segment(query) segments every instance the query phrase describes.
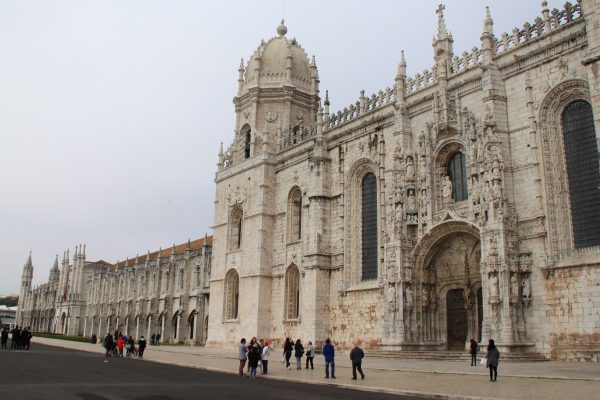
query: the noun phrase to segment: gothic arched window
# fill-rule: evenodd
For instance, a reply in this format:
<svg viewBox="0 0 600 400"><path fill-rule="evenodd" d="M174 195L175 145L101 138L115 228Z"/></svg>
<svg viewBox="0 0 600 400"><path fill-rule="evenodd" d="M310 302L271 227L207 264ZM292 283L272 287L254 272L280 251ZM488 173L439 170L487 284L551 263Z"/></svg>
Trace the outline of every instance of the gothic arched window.
<svg viewBox="0 0 600 400"><path fill-rule="evenodd" d="M452 197L455 202L466 200L468 199L467 180L467 174L464 154L458 151L450 160L448 164L447 171L452 183Z"/></svg>
<svg viewBox="0 0 600 400"><path fill-rule="evenodd" d="M362 280L369 280L377 278L378 239L377 228L378 224L377 217L377 186L376 177L371 171L363 177L361 187L361 203L362 249Z"/></svg>
<svg viewBox="0 0 600 400"><path fill-rule="evenodd" d="M230 222L230 230L229 234L230 238L229 244L230 250L236 250L241 247L242 233L242 222L243 212L241 207L237 206L231 211Z"/></svg>
<svg viewBox="0 0 600 400"><path fill-rule="evenodd" d="M288 268L286 273L285 280L285 319L297 319L299 315L299 271L297 266L293 265Z"/></svg>
<svg viewBox="0 0 600 400"><path fill-rule="evenodd" d="M302 195L300 189L297 187L291 190L288 199L288 242L296 241L301 239L302 231Z"/></svg>
<svg viewBox="0 0 600 400"><path fill-rule="evenodd" d="M579 248L600 245L600 211L598 207L600 203L600 174L597 141L591 104L582 100L578 100L569 104L564 110L561 121L563 132L563 137L568 180L574 241L575 247Z"/></svg>
<svg viewBox="0 0 600 400"><path fill-rule="evenodd" d="M225 280L225 308L224 313L225 319L229 320L238 318L239 290L239 275L235 269L231 269L227 274Z"/></svg>

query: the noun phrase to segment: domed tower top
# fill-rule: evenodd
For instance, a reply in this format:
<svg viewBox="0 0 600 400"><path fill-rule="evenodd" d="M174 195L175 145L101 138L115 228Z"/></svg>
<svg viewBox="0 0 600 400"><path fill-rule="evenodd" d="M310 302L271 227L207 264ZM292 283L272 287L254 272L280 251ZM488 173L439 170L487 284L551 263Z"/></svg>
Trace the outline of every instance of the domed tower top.
<svg viewBox="0 0 600 400"><path fill-rule="evenodd" d="M312 65L306 52L295 39L288 39L286 35L288 30L282 19L280 24L276 29L278 36L272 38L267 41L262 41L251 57L241 77L241 82L239 96L245 93L252 87L270 87L293 86L310 94L318 94L316 83L317 77L316 65Z"/></svg>

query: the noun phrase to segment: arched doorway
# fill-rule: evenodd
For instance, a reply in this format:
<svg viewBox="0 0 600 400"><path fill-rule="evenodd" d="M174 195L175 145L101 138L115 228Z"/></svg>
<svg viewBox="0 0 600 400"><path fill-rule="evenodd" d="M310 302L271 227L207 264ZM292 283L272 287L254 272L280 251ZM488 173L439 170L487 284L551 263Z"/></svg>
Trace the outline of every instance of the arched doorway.
<svg viewBox="0 0 600 400"><path fill-rule="evenodd" d="M465 349L470 338L480 339L482 319L480 290L481 286L480 258L481 252L479 233L477 228L465 222L451 220L436 226L416 248L415 261L417 283L416 298L417 303L414 328L418 333L419 339L430 349L461 351Z"/></svg>
<svg viewBox="0 0 600 400"><path fill-rule="evenodd" d="M191 341L197 340L196 339L196 333L195 335L196 329L196 325L197 313L194 309L194 311L192 311L188 317L187 324L188 322L188 335L187 339Z"/></svg>

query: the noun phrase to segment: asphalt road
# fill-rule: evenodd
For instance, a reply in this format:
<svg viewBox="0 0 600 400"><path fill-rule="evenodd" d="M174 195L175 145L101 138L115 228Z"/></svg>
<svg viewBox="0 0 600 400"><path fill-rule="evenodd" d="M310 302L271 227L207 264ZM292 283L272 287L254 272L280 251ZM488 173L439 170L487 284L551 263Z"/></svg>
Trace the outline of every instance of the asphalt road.
<svg viewBox="0 0 600 400"><path fill-rule="evenodd" d="M0 350L0 397L4 399L73 399L94 400L117 399L181 400L188 399L275 399L279 400L296 399L374 399L412 399L410 397L351 390L333 386L296 383L260 378L253 380L235 375L155 363L136 359L118 358L106 358L102 355L34 344L29 351Z"/></svg>

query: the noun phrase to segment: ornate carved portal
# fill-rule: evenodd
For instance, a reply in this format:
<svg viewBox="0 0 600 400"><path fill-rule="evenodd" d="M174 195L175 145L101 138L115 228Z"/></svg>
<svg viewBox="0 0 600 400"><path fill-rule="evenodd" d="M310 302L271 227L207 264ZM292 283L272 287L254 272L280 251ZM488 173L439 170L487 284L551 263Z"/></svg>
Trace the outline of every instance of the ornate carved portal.
<svg viewBox="0 0 600 400"><path fill-rule="evenodd" d="M480 241L475 231L463 225L462 229L458 229L439 236L429 249L424 257L417 257L423 261L420 265L418 303L416 314L417 324L421 343L438 349L455 350L464 350L470 337L479 339L482 325L482 300L480 295L481 283L480 261L481 255Z"/></svg>

